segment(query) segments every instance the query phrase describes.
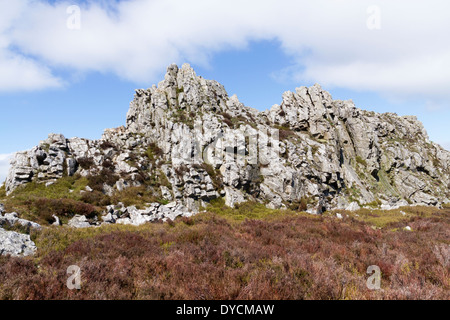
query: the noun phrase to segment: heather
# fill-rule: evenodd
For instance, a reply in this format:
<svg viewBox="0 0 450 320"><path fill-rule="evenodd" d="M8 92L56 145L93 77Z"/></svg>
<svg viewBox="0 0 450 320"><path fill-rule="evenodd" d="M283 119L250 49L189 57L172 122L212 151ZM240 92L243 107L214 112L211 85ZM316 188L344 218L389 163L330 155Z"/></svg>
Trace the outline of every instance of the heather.
<svg viewBox="0 0 450 320"><path fill-rule="evenodd" d="M0 299L449 299L450 237L450 209L412 207L389 211L363 209L352 213L341 211L343 219L338 219L335 211L316 216L292 211L263 209L252 202L220 213L221 203L214 203L207 211L190 218L179 218L169 223L149 223L138 227L114 225L76 230L66 227L51 227L30 233L38 248L37 255L29 258L0 257ZM370 290L366 287L367 269L371 265L378 265L382 271L381 290ZM67 269L71 264L81 267L81 290L70 290L66 287ZM412 231L404 230L407 225Z"/></svg>

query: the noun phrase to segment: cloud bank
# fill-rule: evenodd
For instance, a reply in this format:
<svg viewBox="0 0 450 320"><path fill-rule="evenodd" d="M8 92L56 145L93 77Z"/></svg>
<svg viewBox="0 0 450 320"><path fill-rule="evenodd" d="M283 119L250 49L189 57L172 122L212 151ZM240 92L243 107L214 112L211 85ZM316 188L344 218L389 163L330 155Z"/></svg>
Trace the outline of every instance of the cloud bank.
<svg viewBox="0 0 450 320"><path fill-rule="evenodd" d="M62 86L64 81L58 76L58 70L70 70L74 72L109 72L133 82L154 82L162 67L174 62L181 63L187 61L205 66L213 54L225 49L246 47L251 41L278 40L286 54L292 57L295 64L280 73L300 82L318 82L328 87L340 87L355 90L369 90L395 97L417 97L427 99L430 103L448 106L450 77L450 42L446 40L450 29L450 2L443 0L420 1L408 0L389 1L385 0L318 0L314 1L284 0L271 1L203 0L142 0L86 2L80 6L79 28L68 28L68 20L73 18L66 9L74 3L61 1L51 4L44 1L19 0L15 1L0 0L0 91L6 91L27 89L31 90Z"/></svg>

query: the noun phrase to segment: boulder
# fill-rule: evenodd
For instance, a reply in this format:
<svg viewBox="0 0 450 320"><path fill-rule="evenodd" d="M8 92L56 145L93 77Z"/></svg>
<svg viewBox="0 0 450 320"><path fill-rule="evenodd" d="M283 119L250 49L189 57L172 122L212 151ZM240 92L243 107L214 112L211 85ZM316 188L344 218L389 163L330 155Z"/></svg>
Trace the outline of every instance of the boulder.
<svg viewBox="0 0 450 320"><path fill-rule="evenodd" d="M86 217L81 215L76 215L71 219L69 220L68 224L70 227L77 228L82 228L91 227L91 225Z"/></svg>
<svg viewBox="0 0 450 320"><path fill-rule="evenodd" d="M18 218L18 214L14 212L12 213L7 213L2 216L0 213L0 226L5 225L3 224L8 224L11 226L17 225L18 224L26 228L32 228L38 230L42 228L40 224L27 220Z"/></svg>

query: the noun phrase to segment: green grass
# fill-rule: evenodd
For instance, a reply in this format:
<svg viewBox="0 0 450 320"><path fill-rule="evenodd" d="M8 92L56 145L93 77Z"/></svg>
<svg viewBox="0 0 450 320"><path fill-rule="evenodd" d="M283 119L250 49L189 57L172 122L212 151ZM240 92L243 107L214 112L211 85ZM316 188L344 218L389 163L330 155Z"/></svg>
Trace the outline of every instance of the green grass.
<svg viewBox="0 0 450 320"><path fill-rule="evenodd" d="M37 258L45 256L51 252L56 251L63 251L72 244L78 241L92 238L117 232L122 233L132 233L144 235L147 237L153 237L168 232L175 234L180 234L185 233L188 229L191 237L195 237L199 225L210 221L214 221L218 218L223 218L230 223L239 225L245 221L251 220L274 221L287 217L304 216L315 220L318 216L313 216L306 213L297 212L290 210L274 210L265 208L263 205L251 202L244 203L236 208L230 208L225 206L222 199L217 199L212 205L208 206L207 212L200 213L190 218L178 218L175 223L150 223L139 226L126 225L116 224L106 225L96 228L71 228L67 226L62 226L58 227L52 226L45 228L40 231L32 230L30 234L31 238L39 249ZM166 247L170 245L161 242L161 246Z"/></svg>
<svg viewBox="0 0 450 320"><path fill-rule="evenodd" d="M367 166L367 162L361 157L360 156L356 156L355 160L356 160L357 163L363 165L363 166Z"/></svg>
<svg viewBox="0 0 450 320"><path fill-rule="evenodd" d="M281 217L288 216L302 215L310 217L316 217L309 214L300 211L296 211L287 209L272 209L266 208L264 204L249 201L236 205L235 208L231 208L225 205L225 202L223 198L219 198L211 201L209 206L206 209L206 211L216 214L221 217L226 218L230 220L239 222L248 219L264 220L268 220L277 219Z"/></svg>
<svg viewBox="0 0 450 320"><path fill-rule="evenodd" d="M145 156L154 164L157 158L161 158L163 156L163 152L161 148L160 148L154 143L150 143L149 147L147 149L144 153L143 156Z"/></svg>
<svg viewBox="0 0 450 320"><path fill-rule="evenodd" d="M53 199L68 198L76 200L81 200L80 191L85 189L88 184L88 179L77 175L70 177L64 177L59 179L53 184L47 187L42 183L38 183L34 181L27 184L16 189L10 196L10 198L14 198L16 200L28 200L33 197L39 197Z"/></svg>
<svg viewBox="0 0 450 320"><path fill-rule="evenodd" d="M377 199L369 203L367 203L364 205L370 207L374 208L378 208L382 203L381 200L377 198Z"/></svg>
<svg viewBox="0 0 450 320"><path fill-rule="evenodd" d="M149 223L139 226L116 224L105 225L95 228L73 228L66 226L50 226L41 230L31 230L30 237L35 243L39 250L37 258L44 256L53 251L63 251L72 244L78 241L89 239L100 236L115 233L127 233L140 234L149 238L156 237L164 233L168 232L176 234L187 230L191 230L195 232L197 228L196 224L216 219L214 214L210 213L202 213L190 218L178 218L175 223ZM161 243L161 247L169 247L168 244Z"/></svg>
<svg viewBox="0 0 450 320"><path fill-rule="evenodd" d="M430 218L435 217L440 214L439 209L432 207L402 207L395 210L364 209L364 208L356 211L336 210L329 211L324 214L326 216L334 216L338 213L346 215L356 220L361 221L378 228L388 228L392 225L400 223L406 223L419 217L422 218ZM405 212L404 216L401 212Z"/></svg>
<svg viewBox="0 0 450 320"><path fill-rule="evenodd" d="M139 187L131 187L119 192L117 190L111 197L103 193L103 184L114 185L119 178L109 168L103 170L100 174L92 176L83 177L78 174L70 177L64 177L59 179L53 184L46 187L44 183L39 183L35 181L26 184L17 188L10 196L6 197L4 186L0 190L0 199L6 198L3 201L10 212L15 211L19 213L29 211L30 207L30 202L40 199L69 199L88 203L98 206L103 206L122 202L126 205L133 205L142 206L148 203L158 201L159 197L154 191L154 187L158 187L163 185L171 189L172 187L169 181L163 172L159 170L155 171L153 176L147 179L145 176L141 176L143 185ZM152 143L145 153L151 161L161 156L162 150ZM82 192L88 186L95 190L92 192Z"/></svg>
<svg viewBox="0 0 450 320"><path fill-rule="evenodd" d="M2 199L6 197L6 190L5 185L4 185L0 187L0 199Z"/></svg>
<svg viewBox="0 0 450 320"><path fill-rule="evenodd" d="M164 186L170 189L172 189L172 185L169 181L167 177L163 171L159 170L158 179L159 184L162 186Z"/></svg>
<svg viewBox="0 0 450 320"><path fill-rule="evenodd" d="M205 163L200 164L202 165L194 165L192 166L196 169L201 169L205 170L210 177L212 181L213 185L216 190L221 190L223 187L223 181L222 183L223 178L221 173L219 169L215 169L212 165Z"/></svg>
<svg viewBox="0 0 450 320"><path fill-rule="evenodd" d="M3 201L7 212L17 212L23 218L35 221L44 224L52 222L52 214L55 214L65 222L72 216L76 214L85 214L89 208L87 203L93 204L96 212L100 212L102 209L98 207L101 203L110 204L112 200L121 201L129 205L137 203L148 202L154 199L143 195L146 190L130 188L123 192L118 192L111 198L98 191L80 193L90 184L88 178L77 175L71 177L64 177L58 180L53 184L47 187L42 183L38 183L34 181L18 188L9 196Z"/></svg>
<svg viewBox="0 0 450 320"><path fill-rule="evenodd" d="M66 201L72 205L76 202L82 203L82 195L80 191L86 188L88 180L85 178L78 175L70 177L64 177L60 179L52 185L46 187L45 184L35 182L35 181L19 187L11 194L2 200L5 205L6 212L16 212L20 214L22 218L32 220L40 223L44 223L50 219L52 213L49 212L45 213L43 208L39 208L39 203L46 200L61 201L61 202Z"/></svg>

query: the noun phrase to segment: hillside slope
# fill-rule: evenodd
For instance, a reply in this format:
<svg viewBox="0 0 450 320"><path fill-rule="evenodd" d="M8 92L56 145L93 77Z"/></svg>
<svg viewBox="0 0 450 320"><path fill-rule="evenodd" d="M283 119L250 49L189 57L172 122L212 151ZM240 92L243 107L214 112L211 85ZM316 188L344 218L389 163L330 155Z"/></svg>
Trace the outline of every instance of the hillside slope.
<svg viewBox="0 0 450 320"><path fill-rule="evenodd" d="M148 89L137 89L126 118L126 127L107 129L100 140L76 138L66 139L62 134L52 134L33 149L15 154L5 186L7 195L11 195L20 186L35 183L50 185L64 177L89 178L89 189L102 205L113 204L114 195L129 188L139 188L146 195L169 202L173 201L185 211L196 212L212 200L223 197L229 207L247 201L257 201L273 209L284 208L307 210L312 213L320 213L328 209L341 208L356 209L360 206L385 207L410 204L439 205L450 200L450 152L430 141L422 124L413 116L398 116L392 113L381 114L357 109L351 101L335 100L317 84L309 88L301 87L294 92L284 92L281 104L263 112L244 106L236 96L229 97L223 86L215 81L199 77L188 64L178 68L175 64L168 67L164 80Z"/></svg>

